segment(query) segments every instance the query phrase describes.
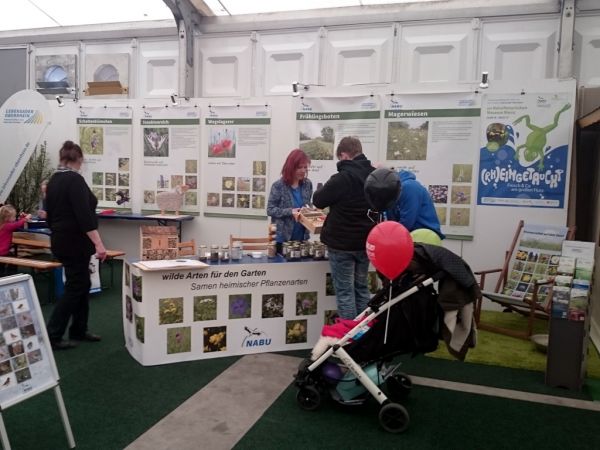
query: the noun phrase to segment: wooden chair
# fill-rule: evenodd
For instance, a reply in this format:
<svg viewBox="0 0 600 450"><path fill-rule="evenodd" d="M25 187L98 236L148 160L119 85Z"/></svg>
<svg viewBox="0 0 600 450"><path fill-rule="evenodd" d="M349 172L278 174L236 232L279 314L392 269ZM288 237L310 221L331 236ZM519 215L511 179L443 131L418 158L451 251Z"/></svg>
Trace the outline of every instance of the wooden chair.
<svg viewBox="0 0 600 450"><path fill-rule="evenodd" d="M193 256L197 255L196 254L196 245L194 239L193 239L189 241L179 242L177 245L177 253L178 257Z"/></svg>
<svg viewBox="0 0 600 450"><path fill-rule="evenodd" d="M241 237L230 235L229 244L231 249L234 242L238 241L242 243L244 251L262 251L267 249L268 245L271 241L270 236L260 237L256 237L252 238L248 237Z"/></svg>
<svg viewBox="0 0 600 450"><path fill-rule="evenodd" d="M560 248L548 249L542 245L537 248L531 247L529 242L523 242L525 223L520 220L511 244L506 253L503 267L493 269L476 271L475 275L479 276L479 284L481 291L481 295L476 304L475 317L478 328L528 340L533 332L534 318L548 319L550 310L553 279L552 267L557 268L552 263L560 254ZM483 298L499 304L509 312L516 312L528 318L527 327L522 331L504 328L487 324L481 321L481 313ZM570 240L574 238L575 227L553 227L544 225L543 229L556 229L556 234L560 235L564 230L564 238L557 237L554 246L561 245L563 240ZM485 290L486 276L494 273L500 273L494 291ZM543 273L539 272L545 264L547 270ZM521 290L527 287L527 293ZM534 268L533 272L527 269Z"/></svg>

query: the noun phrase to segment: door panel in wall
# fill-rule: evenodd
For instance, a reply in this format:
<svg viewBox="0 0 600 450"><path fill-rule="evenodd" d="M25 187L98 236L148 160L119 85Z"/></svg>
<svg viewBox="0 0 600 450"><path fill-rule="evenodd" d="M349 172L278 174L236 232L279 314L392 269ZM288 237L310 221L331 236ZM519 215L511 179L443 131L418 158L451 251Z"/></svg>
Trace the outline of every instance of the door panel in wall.
<svg viewBox="0 0 600 450"><path fill-rule="evenodd" d="M291 95L291 84L296 81L305 84L317 84L319 69L319 38L317 30L306 32L271 34L261 34L258 41L257 64L259 74L256 78L255 92L264 95Z"/></svg>
<svg viewBox="0 0 600 450"><path fill-rule="evenodd" d="M327 87L336 87L374 83L391 83L393 52L394 28L391 24L386 26L378 27L343 29L329 30L326 39L326 60L324 64L325 76Z"/></svg>
<svg viewBox="0 0 600 450"><path fill-rule="evenodd" d="M398 83L438 83L463 82L473 80L475 55L474 50L475 33L470 22L464 23L442 23L427 25L412 25L402 26L400 30L399 56L396 60L396 68L398 75Z"/></svg>
<svg viewBox="0 0 600 450"><path fill-rule="evenodd" d="M159 41L157 42L140 42L139 47L139 97L146 98L167 97L178 92L178 41Z"/></svg>
<svg viewBox="0 0 600 450"><path fill-rule="evenodd" d="M578 79L580 84L585 86L600 85L600 55L600 19L597 15L593 17L578 17L575 22L574 44L575 48L574 69L574 76Z"/></svg>
<svg viewBox="0 0 600 450"><path fill-rule="evenodd" d="M27 88L26 82L27 78L27 50L24 48L15 48L11 49L0 49L0 67L2 67L2 81L0 84L0 106L10 97L15 93L19 91Z"/></svg>
<svg viewBox="0 0 600 450"><path fill-rule="evenodd" d="M228 37L199 37L196 42L198 50L196 61L199 62L199 77L196 92L199 92L201 97L229 96L233 97L250 96L251 74L252 42L250 36Z"/></svg>
<svg viewBox="0 0 600 450"><path fill-rule="evenodd" d="M481 70L489 72L490 80L503 80L516 82L537 79L555 78L557 63L557 42L559 31L559 18L555 19L533 20L525 20L506 22L485 23L482 28L483 34L481 48Z"/></svg>

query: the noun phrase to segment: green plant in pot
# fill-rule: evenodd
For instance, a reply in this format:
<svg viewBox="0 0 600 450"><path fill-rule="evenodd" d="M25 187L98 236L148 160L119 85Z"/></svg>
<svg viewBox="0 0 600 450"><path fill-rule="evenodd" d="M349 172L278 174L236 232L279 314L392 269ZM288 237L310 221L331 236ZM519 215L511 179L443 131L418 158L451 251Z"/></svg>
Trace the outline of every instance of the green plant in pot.
<svg viewBox="0 0 600 450"><path fill-rule="evenodd" d="M9 195L6 203L12 204L18 212L24 212L36 214L39 206L41 195L40 186L43 180L48 180L53 172L46 150L47 144L45 141L36 147Z"/></svg>

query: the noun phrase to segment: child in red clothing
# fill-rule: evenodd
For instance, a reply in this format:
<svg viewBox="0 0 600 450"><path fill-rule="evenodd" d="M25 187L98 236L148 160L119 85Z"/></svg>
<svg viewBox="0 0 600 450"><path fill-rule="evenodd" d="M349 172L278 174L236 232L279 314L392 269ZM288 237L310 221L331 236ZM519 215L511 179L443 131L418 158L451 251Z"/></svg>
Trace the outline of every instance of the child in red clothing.
<svg viewBox="0 0 600 450"><path fill-rule="evenodd" d="M16 219L17 214L15 208L11 205L8 204L0 207L0 256L8 256L11 254L12 238L13 232L21 227L31 218L30 214L24 216L17 220ZM8 266L2 267L0 265L0 275L4 275L8 274Z"/></svg>

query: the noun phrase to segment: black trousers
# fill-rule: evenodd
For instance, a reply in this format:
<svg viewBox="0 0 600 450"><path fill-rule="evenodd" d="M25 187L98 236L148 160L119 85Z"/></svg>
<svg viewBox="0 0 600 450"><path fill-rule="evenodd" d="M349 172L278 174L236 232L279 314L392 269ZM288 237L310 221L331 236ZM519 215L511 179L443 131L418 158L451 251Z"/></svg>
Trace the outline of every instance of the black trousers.
<svg viewBox="0 0 600 450"><path fill-rule="evenodd" d="M66 281L65 283L63 296L58 300L50 317L47 327L49 337L51 342L56 342L61 340L71 319L71 325L69 329L69 338L81 338L86 334L89 314L89 292L91 285L89 269L90 256L70 256L68 257L58 257L64 268Z"/></svg>

